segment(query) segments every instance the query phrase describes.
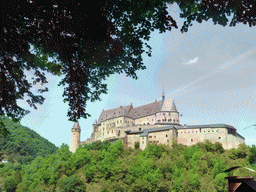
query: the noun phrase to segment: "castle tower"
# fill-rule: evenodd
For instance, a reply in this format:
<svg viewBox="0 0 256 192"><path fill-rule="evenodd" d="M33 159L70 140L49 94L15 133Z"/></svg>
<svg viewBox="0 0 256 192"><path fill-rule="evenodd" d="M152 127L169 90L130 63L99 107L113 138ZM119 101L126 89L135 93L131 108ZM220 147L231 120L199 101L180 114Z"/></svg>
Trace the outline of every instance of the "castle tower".
<svg viewBox="0 0 256 192"><path fill-rule="evenodd" d="M163 122L175 124L179 124L179 112L177 110L173 99L165 99L167 100L163 100L162 110L161 108L160 112L161 111L163 115L160 116L160 119L166 120Z"/></svg>
<svg viewBox="0 0 256 192"><path fill-rule="evenodd" d="M93 125L93 132L98 132L98 125L96 124L98 124L96 119Z"/></svg>
<svg viewBox="0 0 256 192"><path fill-rule="evenodd" d="M81 130L78 122L75 122L73 127L71 131L72 132L71 139L71 145L70 149L71 147L71 152L73 152L74 153L78 147L80 142L80 134Z"/></svg>

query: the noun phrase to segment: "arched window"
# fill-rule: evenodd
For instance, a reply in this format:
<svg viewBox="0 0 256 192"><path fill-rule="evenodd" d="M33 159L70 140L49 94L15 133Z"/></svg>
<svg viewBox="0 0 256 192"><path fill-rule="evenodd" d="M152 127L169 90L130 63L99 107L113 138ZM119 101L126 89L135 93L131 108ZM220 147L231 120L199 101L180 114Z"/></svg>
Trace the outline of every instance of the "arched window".
<svg viewBox="0 0 256 192"><path fill-rule="evenodd" d="M139 131L141 131L141 128L139 128Z"/></svg>

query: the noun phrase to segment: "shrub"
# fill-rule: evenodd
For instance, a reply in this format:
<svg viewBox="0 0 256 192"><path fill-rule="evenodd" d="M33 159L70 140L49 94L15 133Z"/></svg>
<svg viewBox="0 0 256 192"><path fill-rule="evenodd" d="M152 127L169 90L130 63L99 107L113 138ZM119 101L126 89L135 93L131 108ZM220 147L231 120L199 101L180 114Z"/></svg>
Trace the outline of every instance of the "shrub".
<svg viewBox="0 0 256 192"><path fill-rule="evenodd" d="M79 179L76 175L72 175L72 176L65 178L62 182L60 186L61 186L61 192L85 192L86 190L86 185L82 182L80 178Z"/></svg>
<svg viewBox="0 0 256 192"><path fill-rule="evenodd" d="M140 145L140 143L139 142L135 142L134 147L135 145L135 149L139 149Z"/></svg>
<svg viewBox="0 0 256 192"><path fill-rule="evenodd" d="M3 185L3 189L7 192L15 192L17 187L17 183L15 179L16 178L10 177L8 177L4 180Z"/></svg>

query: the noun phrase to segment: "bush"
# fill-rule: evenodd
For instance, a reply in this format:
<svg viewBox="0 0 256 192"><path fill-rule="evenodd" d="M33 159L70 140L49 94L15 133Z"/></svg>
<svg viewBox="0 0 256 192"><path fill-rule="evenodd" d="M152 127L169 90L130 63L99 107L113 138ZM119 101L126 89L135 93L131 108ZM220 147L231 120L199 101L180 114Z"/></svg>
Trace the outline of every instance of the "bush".
<svg viewBox="0 0 256 192"><path fill-rule="evenodd" d="M61 192L85 192L86 190L86 185L82 182L80 178L79 179L76 175L72 175L72 176L65 178L62 182L60 186L61 186Z"/></svg>
<svg viewBox="0 0 256 192"><path fill-rule="evenodd" d="M17 183L15 179L16 178L10 177L8 177L4 180L3 185L3 189L7 192L15 192L17 187Z"/></svg>
<svg viewBox="0 0 256 192"><path fill-rule="evenodd" d="M70 159L72 163L76 168L77 169L81 168L84 165L91 162L92 158L90 151L86 150L88 149L82 148L78 148L74 154L72 155L71 159Z"/></svg>
<svg viewBox="0 0 256 192"><path fill-rule="evenodd" d="M249 160L250 165L251 164L255 164L256 162L256 146L254 145L252 145L251 149L250 147Z"/></svg>
<svg viewBox="0 0 256 192"><path fill-rule="evenodd" d="M139 149L140 145L140 143L139 142L135 142L134 147L135 145L135 149Z"/></svg>
<svg viewBox="0 0 256 192"><path fill-rule="evenodd" d="M94 176L95 175L96 167L95 165L89 164L91 165L87 165L85 170L85 174L87 181L87 183L90 183Z"/></svg>

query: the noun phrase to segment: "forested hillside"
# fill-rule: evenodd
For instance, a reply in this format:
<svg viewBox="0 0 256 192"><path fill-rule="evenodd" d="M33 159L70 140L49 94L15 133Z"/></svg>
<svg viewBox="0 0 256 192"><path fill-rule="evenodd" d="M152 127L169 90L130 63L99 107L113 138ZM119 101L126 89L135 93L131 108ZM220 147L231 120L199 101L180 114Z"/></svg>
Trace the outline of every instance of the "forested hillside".
<svg viewBox="0 0 256 192"><path fill-rule="evenodd" d="M239 166L248 167L254 169L256 157L256 146L251 147L241 144L238 149L224 150L220 143L211 144L208 140L203 143L199 143L191 147L187 147L180 144L173 143L171 147L163 145L150 144L143 152L139 149L124 148L121 140L117 140L115 144L111 144L107 141L101 143L99 141L79 147L75 153L69 152L69 145L63 144L57 152L44 158L40 156L33 160L30 165L15 165L11 163L7 163L3 168L0 168L0 175L3 179L1 184L3 191L40 191L64 191L62 192L81 191L108 191L112 192L117 191L162 191L182 191L191 192L198 191L207 192L228 191L228 181L224 178L229 175L222 172L226 169L235 166ZM240 168L233 171L232 175L241 176L256 176L255 172L251 172L244 168Z"/></svg>
<svg viewBox="0 0 256 192"><path fill-rule="evenodd" d="M5 125L8 130L11 134L6 137L7 138L1 137L0 138L0 152L4 152L5 156L7 159L9 161L17 163L26 164L33 160L34 159L38 156L46 157L47 155L55 153L58 149L55 145L39 135L39 134L32 130L17 123L15 123L9 118L5 116L0 116L0 118Z"/></svg>

